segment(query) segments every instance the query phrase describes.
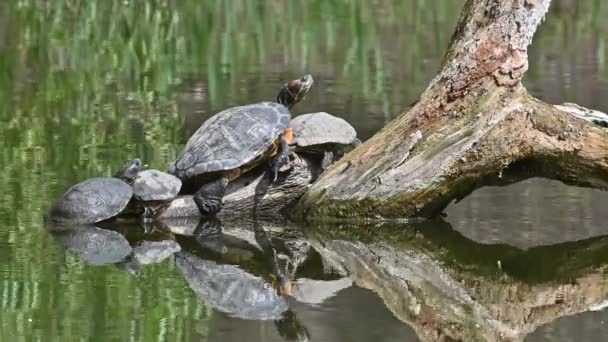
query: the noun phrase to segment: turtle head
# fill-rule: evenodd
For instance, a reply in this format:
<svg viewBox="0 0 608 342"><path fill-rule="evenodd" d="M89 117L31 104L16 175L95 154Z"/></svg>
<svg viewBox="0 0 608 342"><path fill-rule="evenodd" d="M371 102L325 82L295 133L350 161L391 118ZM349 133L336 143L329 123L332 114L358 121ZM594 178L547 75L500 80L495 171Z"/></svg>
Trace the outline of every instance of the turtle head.
<svg viewBox="0 0 608 342"><path fill-rule="evenodd" d="M308 92L312 86L314 82L313 77L309 74L297 79L292 81L284 85L280 90L277 96L277 102L282 104L290 109L296 104L302 100Z"/></svg>
<svg viewBox="0 0 608 342"><path fill-rule="evenodd" d="M123 165L121 167L114 175L114 177L119 178L129 183L134 181L138 174L140 170L142 165L140 159L134 159L127 162Z"/></svg>

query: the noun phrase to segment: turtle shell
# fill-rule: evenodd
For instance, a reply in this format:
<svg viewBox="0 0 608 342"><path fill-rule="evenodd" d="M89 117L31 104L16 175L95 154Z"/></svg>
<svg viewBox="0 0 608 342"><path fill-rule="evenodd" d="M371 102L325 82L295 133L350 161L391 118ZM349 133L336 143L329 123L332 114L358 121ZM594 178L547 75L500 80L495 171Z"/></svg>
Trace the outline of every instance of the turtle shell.
<svg viewBox="0 0 608 342"><path fill-rule="evenodd" d="M179 158L170 165L170 172L183 180L210 172L234 169L250 163L269 149L282 131L288 126L291 116L289 110L281 104L272 102L261 102L261 103L231 108L218 113L207 120L193 135L188 141Z"/></svg>
<svg viewBox="0 0 608 342"><path fill-rule="evenodd" d="M151 169L139 172L138 175L133 184L133 192L138 198L144 201L168 201L174 199L180 191L182 184L180 179L170 174L160 171Z"/></svg>
<svg viewBox="0 0 608 342"><path fill-rule="evenodd" d="M324 112L319 112L300 115L292 120L289 125L293 130L293 139L292 144L303 147L308 146L326 144L340 144L349 145L356 141L357 134L355 129L345 120Z"/></svg>
<svg viewBox="0 0 608 342"><path fill-rule="evenodd" d="M115 216L125 209L133 194L132 187L125 182L116 178L92 178L77 184L68 189L52 206L49 213L51 219L55 221L76 224L95 223Z"/></svg>

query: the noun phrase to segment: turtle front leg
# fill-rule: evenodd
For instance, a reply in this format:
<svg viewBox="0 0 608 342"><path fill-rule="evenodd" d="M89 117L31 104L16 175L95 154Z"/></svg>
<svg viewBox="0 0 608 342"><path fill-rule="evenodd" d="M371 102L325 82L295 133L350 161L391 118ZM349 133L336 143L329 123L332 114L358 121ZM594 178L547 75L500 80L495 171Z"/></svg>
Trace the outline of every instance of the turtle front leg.
<svg viewBox="0 0 608 342"><path fill-rule="evenodd" d="M278 171L284 166L289 164L289 146L288 142L284 136L285 135L281 135L279 139L279 147L277 155L270 160L270 165L272 177L272 182L276 181L278 175Z"/></svg>
<svg viewBox="0 0 608 342"><path fill-rule="evenodd" d="M197 206L201 214L205 216L217 214L222 209L223 203L222 199L229 181L227 177L222 177L200 187L193 197L193 199Z"/></svg>

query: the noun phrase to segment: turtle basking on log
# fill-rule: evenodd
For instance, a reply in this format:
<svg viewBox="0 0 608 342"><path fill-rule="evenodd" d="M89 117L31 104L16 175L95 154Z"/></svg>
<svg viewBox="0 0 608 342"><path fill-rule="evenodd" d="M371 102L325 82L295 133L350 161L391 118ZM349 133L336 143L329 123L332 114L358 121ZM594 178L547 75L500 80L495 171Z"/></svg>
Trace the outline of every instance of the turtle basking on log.
<svg viewBox="0 0 608 342"><path fill-rule="evenodd" d="M323 170L336 161L340 159L343 155L362 143L357 137L357 132L348 122L343 119L324 112L319 112L300 115L290 121L289 127L292 128L294 138L292 142L296 152L322 156L323 158L321 166Z"/></svg>
<svg viewBox="0 0 608 342"><path fill-rule="evenodd" d="M173 175L153 169L140 171L133 183L133 189L135 201L139 206L143 207L144 212L141 217L144 221L148 221L161 213L178 194L182 186L181 180Z"/></svg>
<svg viewBox="0 0 608 342"><path fill-rule="evenodd" d="M194 200L200 212L205 215L214 215L221 210L224 193L228 183L263 162L269 160L274 182L277 178L278 170L289 162L288 155L288 145L292 139L292 133L288 126L291 118L290 109L305 97L314 82L311 75L307 75L283 85L279 92L275 102L262 102L228 109L216 114L204 122L189 140L177 160L171 163L169 172L182 180L186 192L194 190Z"/></svg>
<svg viewBox="0 0 608 342"><path fill-rule="evenodd" d="M141 162L138 158L125 163L115 174L113 178L93 178L86 180L71 187L54 203L49 211L49 215L50 219L56 222L75 224L90 224L99 222L113 217L119 214L126 208L133 195L133 189L131 185L139 173L141 166Z"/></svg>

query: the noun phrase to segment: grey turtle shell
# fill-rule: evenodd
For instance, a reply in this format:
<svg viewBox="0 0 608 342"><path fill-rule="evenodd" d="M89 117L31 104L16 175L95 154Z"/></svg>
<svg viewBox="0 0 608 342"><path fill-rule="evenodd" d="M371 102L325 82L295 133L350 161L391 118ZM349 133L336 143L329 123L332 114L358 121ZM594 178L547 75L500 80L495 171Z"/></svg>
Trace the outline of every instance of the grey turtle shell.
<svg viewBox="0 0 608 342"><path fill-rule="evenodd" d="M139 172L138 175L133 184L133 192L138 198L144 201L168 201L174 199L181 189L182 183L180 179L170 174L160 171L151 169Z"/></svg>
<svg viewBox="0 0 608 342"><path fill-rule="evenodd" d="M51 219L55 221L76 224L96 223L115 216L124 210L133 195L133 191L131 186L122 180L115 178L92 178L77 184L68 189L54 204L51 208L49 214Z"/></svg>
<svg viewBox="0 0 608 342"><path fill-rule="evenodd" d="M205 260L183 251L176 254L176 264L195 293L209 305L218 310L237 318L261 320L276 320L281 318L283 313L288 310L287 302L277 294L273 287L266 283L263 279L248 273L235 266L219 264L213 261Z"/></svg>
<svg viewBox="0 0 608 342"><path fill-rule="evenodd" d="M183 180L210 172L234 169L249 163L269 149L282 131L288 126L291 116L289 110L281 104L272 102L261 102L261 103L231 108L214 115L205 122L201 126L188 141L181 155L170 166L170 172Z"/></svg>
<svg viewBox="0 0 608 342"><path fill-rule="evenodd" d="M328 144L328 143L349 145L358 141L356 137L357 135L356 130L345 120L324 112L319 112L315 113L311 113L298 116L291 121L289 125L293 130L293 134L294 138L292 144L303 147L315 145Z"/></svg>

